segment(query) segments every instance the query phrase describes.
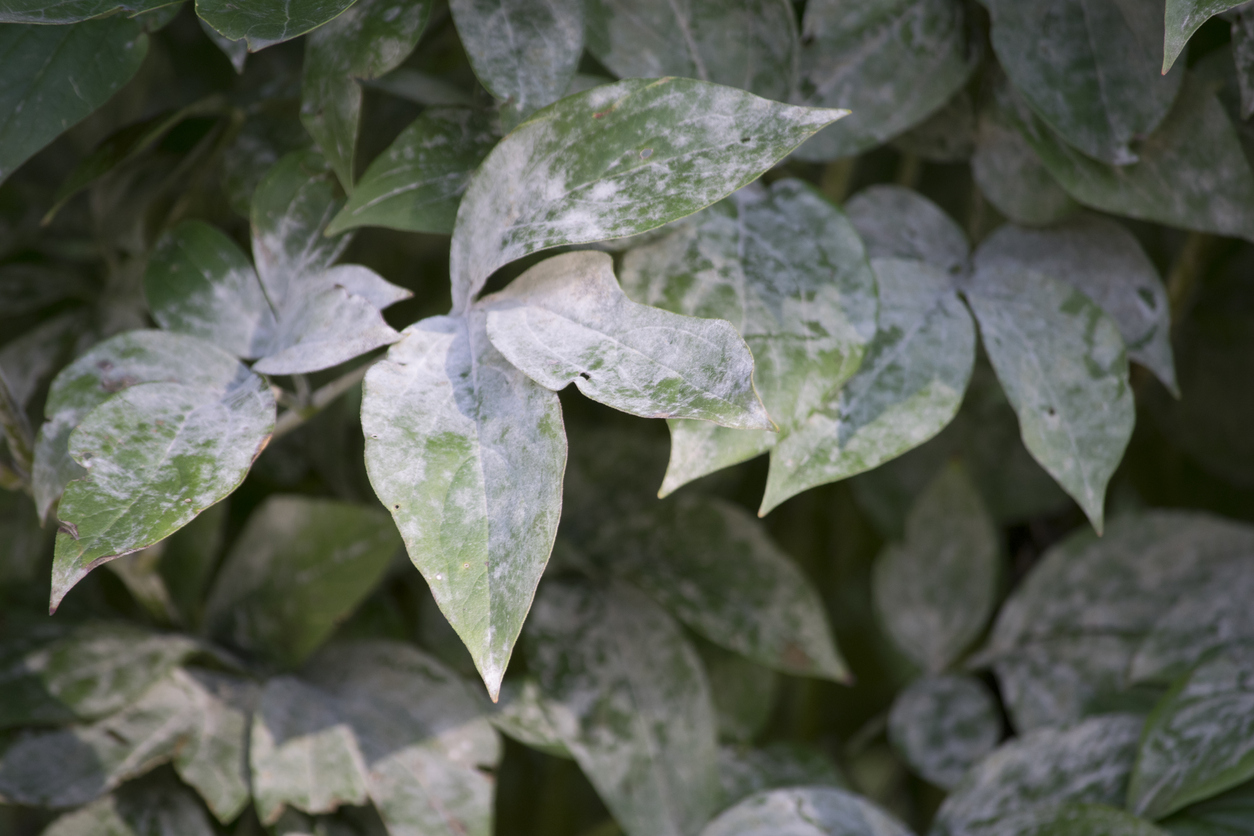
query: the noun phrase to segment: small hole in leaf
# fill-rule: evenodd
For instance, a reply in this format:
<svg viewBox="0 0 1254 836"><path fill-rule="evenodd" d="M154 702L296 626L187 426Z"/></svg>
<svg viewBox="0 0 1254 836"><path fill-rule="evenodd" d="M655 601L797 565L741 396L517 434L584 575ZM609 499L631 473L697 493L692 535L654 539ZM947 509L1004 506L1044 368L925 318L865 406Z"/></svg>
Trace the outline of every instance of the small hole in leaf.
<svg viewBox="0 0 1254 836"><path fill-rule="evenodd" d="M651 157L654 151L650 148L646 148L641 151L639 155L641 159L647 159Z"/></svg>
<svg viewBox="0 0 1254 836"><path fill-rule="evenodd" d="M1046 411L1049 417L1056 417L1057 414L1055 408L1049 406Z"/></svg>
<svg viewBox="0 0 1254 836"><path fill-rule="evenodd" d="M580 372L580 377L581 377L586 380L590 380L591 378L590 374L586 372Z"/></svg>
<svg viewBox="0 0 1254 836"><path fill-rule="evenodd" d="M751 137L747 135L740 137L740 143L744 144L750 143Z"/></svg>
<svg viewBox="0 0 1254 836"><path fill-rule="evenodd" d="M394 509L399 510L400 506L399 504L395 504L394 507Z"/></svg>

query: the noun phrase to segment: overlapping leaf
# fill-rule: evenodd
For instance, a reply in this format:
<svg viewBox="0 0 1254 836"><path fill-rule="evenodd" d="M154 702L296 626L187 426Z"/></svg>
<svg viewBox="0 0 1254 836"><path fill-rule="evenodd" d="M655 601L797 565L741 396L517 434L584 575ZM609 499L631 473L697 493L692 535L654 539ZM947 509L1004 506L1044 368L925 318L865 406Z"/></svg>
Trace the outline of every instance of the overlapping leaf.
<svg viewBox="0 0 1254 836"><path fill-rule="evenodd" d="M253 0L245 5L229 0L196 0L196 11L199 17L230 41L245 40L251 53L304 34L334 19L353 4L355 0Z"/></svg>
<svg viewBox="0 0 1254 836"><path fill-rule="evenodd" d="M772 670L755 663L744 657L708 642L700 642L697 646L709 682L717 716L719 740L749 743L762 732L770 718L779 688L780 677Z"/></svg>
<svg viewBox="0 0 1254 836"><path fill-rule="evenodd" d="M912 683L894 701L888 720L888 736L893 745L911 767L929 782L947 790L953 789L970 767L994 749L1002 736L1002 723L995 698L979 680L969 676L945 675L924 677Z"/></svg>
<svg viewBox="0 0 1254 836"><path fill-rule="evenodd" d="M805 787L773 790L751 796L718 816L701 831L701 836L768 836L772 834L788 834L792 836L861 836L868 833L877 836L909 836L909 829L892 816L861 796L836 788Z"/></svg>
<svg viewBox="0 0 1254 836"><path fill-rule="evenodd" d="M25 0L5 0L0 5L0 23L72 24L120 12L129 17L174 4L179 0L64 0L54 3Z"/></svg>
<svg viewBox="0 0 1254 836"><path fill-rule="evenodd" d="M225 824L235 820L248 804L251 794L246 750L251 712L255 706L259 690L252 682L223 674L187 668L184 672L195 684L188 690L194 699L188 707L188 732L174 756L173 766L180 778L199 793L217 819Z"/></svg>
<svg viewBox="0 0 1254 836"><path fill-rule="evenodd" d="M1166 0L1165 25L1165 35L1163 45L1162 73L1166 74L1183 51L1191 36L1210 18L1229 9L1239 6L1244 0Z"/></svg>
<svg viewBox="0 0 1254 836"><path fill-rule="evenodd" d="M971 159L972 176L982 195L1005 216L1014 222L1027 225L1047 225L1061 220L1076 212L1079 206L1054 178L1032 146L999 107L990 104L980 115L975 152Z"/></svg>
<svg viewBox="0 0 1254 836"><path fill-rule="evenodd" d="M112 836L213 836L215 831L194 795L173 780L157 778L129 785L81 809L58 818L43 832L48 836L98 836L103 833Z"/></svg>
<svg viewBox="0 0 1254 836"><path fill-rule="evenodd" d="M719 748L719 772L724 794L724 802L730 806L760 791L805 786L847 788L847 783L829 756L814 746L777 741L758 748L749 748L743 745L724 745Z"/></svg>
<svg viewBox="0 0 1254 836"><path fill-rule="evenodd" d="M1066 803L1033 809L1023 814L1010 816L1005 823L1001 832L1013 836L1167 836L1167 832L1146 821L1108 804L1080 803Z"/></svg>

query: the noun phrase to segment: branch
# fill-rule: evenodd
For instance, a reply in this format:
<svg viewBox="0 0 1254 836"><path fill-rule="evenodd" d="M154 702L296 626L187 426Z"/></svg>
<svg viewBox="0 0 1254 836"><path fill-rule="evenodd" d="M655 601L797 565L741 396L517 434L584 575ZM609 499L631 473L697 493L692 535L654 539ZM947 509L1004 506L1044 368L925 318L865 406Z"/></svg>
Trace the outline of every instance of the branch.
<svg viewBox="0 0 1254 836"><path fill-rule="evenodd" d="M377 358L358 367L314 391L308 399L308 405L302 408L290 409L279 416L271 437L272 441L292 431L323 410L332 402L355 386L361 383L369 369L381 358Z"/></svg>

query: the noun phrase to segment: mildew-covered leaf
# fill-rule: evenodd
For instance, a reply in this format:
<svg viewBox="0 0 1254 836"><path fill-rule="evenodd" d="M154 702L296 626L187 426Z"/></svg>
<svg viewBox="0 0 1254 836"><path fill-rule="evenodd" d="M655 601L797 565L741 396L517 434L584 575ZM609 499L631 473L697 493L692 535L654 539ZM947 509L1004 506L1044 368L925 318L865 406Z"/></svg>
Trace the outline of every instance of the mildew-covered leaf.
<svg viewBox="0 0 1254 836"><path fill-rule="evenodd" d="M1080 505L1098 532L1102 531L1106 487L1131 437L1135 416L1124 344L1115 323L1089 297L1027 264L987 257L983 246L975 253L975 272L965 294L979 324L983 345L1009 400L1018 415L1023 442L1032 455Z"/></svg>
<svg viewBox="0 0 1254 836"><path fill-rule="evenodd" d="M15 169L52 140L108 101L138 70L147 52L148 39L140 24L120 14L66 26L10 24L0 28L0 74L5 80L0 98L0 183L9 177ZM41 12L49 6L35 3Z"/></svg>
<svg viewBox="0 0 1254 836"><path fill-rule="evenodd" d="M1248 836L1254 832L1254 783L1246 783L1234 789L1188 807L1160 822L1162 828L1175 836Z"/></svg>
<svg viewBox="0 0 1254 836"><path fill-rule="evenodd" d="M267 442L275 424L275 398L262 379L237 363L238 373L228 385L214 388L180 383L144 383L124 389L91 411L69 438L69 454L86 469L86 475L68 485L56 512L61 524L54 555L51 606L54 610L71 587L102 563L164 539L232 492L242 481Z"/></svg>
<svg viewBox="0 0 1254 836"><path fill-rule="evenodd" d="M344 206L327 226L327 234L332 236L359 226L380 226L405 231L450 234L453 229L461 196L471 175L499 139L494 121L489 113L468 108L441 108L428 109L412 123L367 168Z"/></svg>
<svg viewBox="0 0 1254 836"><path fill-rule="evenodd" d="M504 671L553 544L559 517L566 444L558 397L516 369L490 345L481 311L466 316L429 318L407 328L403 339L366 375L362 411L366 463L372 485L399 527L412 560L424 576L441 611L469 649L491 695L496 698Z"/></svg>
<svg viewBox="0 0 1254 836"><path fill-rule="evenodd" d="M538 109L555 101L565 93L576 70L584 45L584 3L580 0L451 0L449 5L460 39L476 77L495 98L503 102L502 115L512 126Z"/></svg>
<svg viewBox="0 0 1254 836"><path fill-rule="evenodd" d="M1162 4L1153 0L1057 0L1041 3L1024 3L1013 0L992 0L987 4L992 17L991 41L1002 68L1029 104L1069 145L1108 165L1123 166L1139 161L1132 145L1150 134L1163 121L1177 95L1184 74L1183 67L1165 75L1159 72L1158 47L1163 31Z"/></svg>
<svg viewBox="0 0 1254 836"><path fill-rule="evenodd" d="M704 667L714 703L720 740L747 743L752 740L764 729L770 718L779 688L780 677L775 672L740 655L705 641L697 641L696 646Z"/></svg>
<svg viewBox="0 0 1254 836"><path fill-rule="evenodd" d="M1138 164L1125 166L1108 166L1067 145L1019 103L1010 103L1006 110L1058 183L1078 202L1110 213L1227 236L1254 238L1254 175L1232 123L1209 84L1188 73L1173 108L1154 133L1144 139L1137 148Z"/></svg>
<svg viewBox="0 0 1254 836"><path fill-rule="evenodd" d="M1251 682L1251 672L1254 668L1254 645L1236 645L1205 659L1173 687L1149 716L1128 791L1128 806L1134 813L1157 820L1194 802L1201 801L1254 778L1254 686Z"/></svg>
<svg viewBox="0 0 1254 836"><path fill-rule="evenodd" d="M587 38L589 51L608 69L622 78L687 77L737 87L769 99L784 101L791 99L796 83L799 45L795 13L784 0L753 0L731 4L708 0L688 0L682 4L660 0L594 0L588 4Z"/></svg>
<svg viewBox="0 0 1254 836"><path fill-rule="evenodd" d="M803 787L766 791L750 796L718 816L700 831L701 836L910 836L910 830L895 818L865 798L842 789L819 787Z"/></svg>
<svg viewBox="0 0 1254 836"><path fill-rule="evenodd" d="M700 661L674 622L644 595L619 583L604 589L551 581L541 590L525 633L529 666L547 697L555 702L552 719L566 746L622 828L632 836L678 836L696 831L718 807L720 798L714 713Z"/></svg>
<svg viewBox="0 0 1254 836"><path fill-rule="evenodd" d="M189 707L189 732L174 756L173 767L181 779L199 793L216 818L224 824L231 822L243 811L251 797L246 749L251 715L258 696L258 688L252 682L224 674L199 669L184 669L192 686L187 689L194 699Z"/></svg>
<svg viewBox="0 0 1254 836"><path fill-rule="evenodd" d="M572 758L550 716L551 708L547 705L548 700L540 691L539 685L534 679L528 678L520 682L507 680L503 684L497 709L490 717L492 724L505 735L527 746L555 757Z"/></svg>
<svg viewBox="0 0 1254 836"><path fill-rule="evenodd" d="M964 85L974 65L968 49L962 4L948 0L873 0L851 4L840 0L818 0L807 4L802 30L804 47L800 59L800 94L808 104L847 108L854 113L842 123L828 128L799 149L796 156L806 161L824 161L861 153L922 122L939 109Z"/></svg>
<svg viewBox="0 0 1254 836"><path fill-rule="evenodd" d="M328 500L278 495L272 496L254 512L223 563L206 605L205 626L210 633L237 647L262 655L288 667L300 664L364 598L379 581L402 542L384 515L371 508Z"/></svg>
<svg viewBox="0 0 1254 836"><path fill-rule="evenodd" d="M910 684L894 701L888 720L888 736L894 747L917 773L936 786L950 791L956 786L970 767L994 749L1002 737L1002 722L996 699L979 679L963 675L924 676Z"/></svg>
<svg viewBox="0 0 1254 836"><path fill-rule="evenodd" d="M918 261L898 259L873 259L871 263L879 289L879 325L858 372L775 447L761 513L767 512L785 500L809 488L869 470L923 443L943 429L957 412L971 376L975 355L975 329L970 315L956 295L951 277L937 267Z"/></svg>
<svg viewBox="0 0 1254 836"><path fill-rule="evenodd" d="M61 816L43 831L44 836L214 836L215 832L203 809L193 794L173 780L164 776L131 784L76 811Z"/></svg>
<svg viewBox="0 0 1254 836"><path fill-rule="evenodd" d="M1145 820L1115 807L1105 804L1081 803L1066 803L1036 808L1022 814L1008 816L1000 832L1006 836L1168 836L1165 831Z"/></svg>
<svg viewBox="0 0 1254 836"><path fill-rule="evenodd" d="M333 286L322 290L310 289L288 304L282 311L278 321L275 340L266 356L252 366L256 371L266 374L297 374L333 367L376 348L393 343L401 336L384 321L377 307L365 299L341 287Z"/></svg>
<svg viewBox="0 0 1254 836"><path fill-rule="evenodd" d="M1178 394L1170 336L1170 312L1166 290L1155 268L1135 237L1116 221L1089 214L1047 229L1033 230L1007 225L997 230L980 245L979 269L996 271L1030 269L1071 285L1094 301L1117 324L1130 358L1152 370L1167 388Z"/></svg>
<svg viewBox="0 0 1254 836"><path fill-rule="evenodd" d="M970 246L965 232L944 210L917 192L900 186L874 185L859 192L845 205L848 217L865 245L867 259L905 259L925 262L955 277L969 271Z"/></svg>
<svg viewBox="0 0 1254 836"><path fill-rule="evenodd" d="M846 681L850 675L834 644L818 590L766 533L763 525L738 506L715 498L680 496L620 521L607 522L590 555L602 569L626 579L655 599L681 621L711 641L767 667L791 674Z"/></svg>
<svg viewBox="0 0 1254 836"><path fill-rule="evenodd" d="M704 208L752 181L822 126L844 115L843 111L782 105L738 90L689 79L669 78L653 80L634 79L601 86L566 98L536 114L495 147L471 179L459 210L449 258L455 311L464 311L497 268L531 253L556 246L606 240L644 232Z"/></svg>
<svg viewBox="0 0 1254 836"><path fill-rule="evenodd" d="M346 191L352 193L354 182L354 165L362 103L362 90L358 82L377 78L396 68L412 51L425 28L431 7L431 0L359 0L333 20L312 32L306 40L303 63L301 121L314 138Z"/></svg>
<svg viewBox="0 0 1254 836"><path fill-rule="evenodd" d="M824 786L848 788L845 780L829 756L817 748L801 744L777 741L760 748L751 748L741 745L724 745L719 748L719 773L724 795L724 802L729 806L760 791L803 786Z"/></svg>
<svg viewBox="0 0 1254 836"><path fill-rule="evenodd" d="M691 421L671 421L671 461L660 492L665 495L695 478L758 455L794 429L824 397L852 376L874 331L876 308L874 278L868 270L857 234L839 210L806 184L791 179L774 182L768 190L752 186L736 193L660 240L631 249L623 259L622 275L625 291L637 301L691 316L715 317L733 322L754 354L754 382L781 433L731 431Z"/></svg>
<svg viewBox="0 0 1254 836"><path fill-rule="evenodd" d="M580 251L551 257L531 268L502 291L485 298L479 305L486 313L486 329L493 346L515 366L544 387L557 391L572 383L588 397L633 415L700 419L736 428L767 430L773 426L753 386L754 356L733 326L724 320L687 317L630 301L617 283L610 255L593 251Z"/></svg>
<svg viewBox="0 0 1254 836"><path fill-rule="evenodd" d="M247 3L239 3L232 0L196 0L196 11L200 18L229 40L246 40L249 52L255 52L265 48L300 36L334 19L352 5L355 0L251 0Z"/></svg>
<svg viewBox="0 0 1254 836"><path fill-rule="evenodd" d="M1167 74L1185 47L1191 37L1209 18L1242 4L1245 0L1166 0L1165 23L1165 36L1163 42L1163 52L1162 73Z"/></svg>
<svg viewBox="0 0 1254 836"><path fill-rule="evenodd" d="M940 472L917 501L908 518L904 542L891 544L878 556L873 569L873 599L879 619L899 648L926 672L938 673L953 663L980 634L995 607L1001 572L998 532L963 466L953 463Z"/></svg>
<svg viewBox="0 0 1254 836"><path fill-rule="evenodd" d="M1014 222L1026 225L1047 225L1061 220L1076 212L1080 207L1055 179L1033 147L996 104L990 102L981 113L977 131L976 148L970 162L972 175L983 196L1000 212Z"/></svg>
<svg viewBox="0 0 1254 836"><path fill-rule="evenodd" d="M931 831L934 836L991 836L1003 833L1003 820L1038 807L1065 802L1090 802L1116 806L1123 802L1143 720L1137 715L1115 714L1094 717L1068 729L1043 729L1005 743L973 767L940 807Z"/></svg>
<svg viewBox="0 0 1254 836"><path fill-rule="evenodd" d="M71 24L120 12L127 17L133 17L142 13L174 4L180 0L63 0L51 3L40 0L3 0L0 4L0 23Z"/></svg>

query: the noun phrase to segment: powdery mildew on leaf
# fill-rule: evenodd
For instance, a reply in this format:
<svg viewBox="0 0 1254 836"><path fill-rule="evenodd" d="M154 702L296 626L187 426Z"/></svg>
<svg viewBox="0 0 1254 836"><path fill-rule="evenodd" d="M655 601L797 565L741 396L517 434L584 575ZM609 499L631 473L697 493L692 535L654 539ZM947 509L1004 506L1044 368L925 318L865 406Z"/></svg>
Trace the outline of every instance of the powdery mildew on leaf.
<svg viewBox="0 0 1254 836"><path fill-rule="evenodd" d="M1134 236L1118 222L1093 215L1085 215L1047 229L1035 230L1007 225L997 230L980 245L979 261L982 269L1033 269L1073 286L1094 301L1118 326L1130 359L1147 367L1173 392L1178 395L1170 336L1170 310L1166 290L1154 266Z"/></svg>
<svg viewBox="0 0 1254 836"><path fill-rule="evenodd" d="M987 3L992 17L991 41L998 58L1007 75L1037 113L1071 146L1109 165L1127 165L1139 161L1130 144L1148 136L1164 120L1177 94L1184 74L1183 67L1164 76L1159 72L1158 54L1163 32L1162 3L1155 0L1054 0L1037 3L997 0Z"/></svg>
<svg viewBox="0 0 1254 836"><path fill-rule="evenodd" d="M1205 659L1177 683L1159 703L1148 718L1128 792L1128 806L1136 814L1157 820L1188 805L1232 788L1254 777L1254 683L1249 672L1254 668L1254 644L1235 645Z"/></svg>
<svg viewBox="0 0 1254 836"><path fill-rule="evenodd" d="M270 352L252 368L263 374L292 374L309 372L333 367L374 349L395 342L400 335L384 321L378 309L365 299L338 286L303 294L283 310L278 322L275 341Z"/></svg>
<svg viewBox="0 0 1254 836"><path fill-rule="evenodd" d="M848 217L865 245L867 259L907 259L925 262L953 276L960 276L970 270L970 246L965 232L944 210L917 192L900 186L873 185L857 193L846 205Z"/></svg>
<svg viewBox="0 0 1254 836"><path fill-rule="evenodd" d="M929 782L946 790L953 790L970 767L994 749L1002 737L1002 721L996 700L985 685L974 677L960 675L925 676L913 682L896 697L888 719L888 736L894 747L915 771Z"/></svg>
<svg viewBox="0 0 1254 836"><path fill-rule="evenodd" d="M910 830L892 816L861 796L837 788L806 787L772 790L753 795L718 816L701 831L701 836L910 836Z"/></svg>
<svg viewBox="0 0 1254 836"><path fill-rule="evenodd" d="M272 433L275 417L275 398L262 379L239 366L237 379L223 389L172 383L145 383L125 389L91 411L69 438L69 454L87 471L85 476L68 484L57 511L63 529L58 533L53 565L51 607L54 611L66 593L92 569L111 559L138 550L167 537L233 491L241 483Z"/></svg>
<svg viewBox="0 0 1254 836"><path fill-rule="evenodd" d="M932 836L991 836L1002 833L1001 823L1012 814L1021 814L1034 807L1065 802L1095 802L1116 806L1123 802L1143 720L1139 716L1115 714L1091 718L1069 729L1043 729L1004 744L973 768L940 807L931 831Z"/></svg>
<svg viewBox="0 0 1254 836"><path fill-rule="evenodd" d="M194 795L175 781L164 779L150 779L131 784L81 809L58 818L43 832L45 836L176 836L214 836L215 831Z"/></svg>
<svg viewBox="0 0 1254 836"><path fill-rule="evenodd" d="M551 707L546 706L547 701L535 680L528 678L520 682L507 679L503 684L497 709L490 717L491 722L499 731L529 747L557 757L571 758L550 716Z"/></svg>
<svg viewBox="0 0 1254 836"><path fill-rule="evenodd" d="M1078 803L1055 804L1033 809L1021 814L1009 816L1003 824L1002 834L1009 836L1168 836L1169 832L1159 828L1145 820L1108 804ZM1177 836L1181 836L1177 831L1171 830Z"/></svg>
<svg viewBox="0 0 1254 836"><path fill-rule="evenodd" d="M252 0L245 4L224 0L196 0L195 8L199 17L231 41L246 40L251 53L304 34L332 20L352 5L355 0Z"/></svg>
<svg viewBox="0 0 1254 836"><path fill-rule="evenodd" d="M490 114L468 108L429 108L403 131L390 146L369 165L344 206L327 227L328 234L335 235L357 226L381 226L404 231L450 234L453 230L460 200L472 173L500 139Z"/></svg>
<svg viewBox="0 0 1254 836"><path fill-rule="evenodd" d="M825 124L843 116L844 111L790 106L764 100L742 91L689 79L669 78L651 81L637 79L601 86L561 100L519 126L491 152L471 180L461 204L451 246L450 267L455 311L463 312L496 269L528 254L551 247L612 239L643 232L706 207L753 180Z"/></svg>
<svg viewBox="0 0 1254 836"><path fill-rule="evenodd" d="M643 594L619 583L606 589L550 581L539 594L526 631L529 664L546 697L554 701L553 721L565 744L617 821L630 836L682 836L696 831L717 808L720 798L714 713L700 661L676 624Z"/></svg>
<svg viewBox="0 0 1254 836"><path fill-rule="evenodd" d="M234 821L247 805L251 798L246 747L252 710L255 706L259 690L252 681L205 670L183 669L190 681L188 691L193 698L189 707L189 733L174 755L173 766L179 777L199 793L214 816L225 825Z"/></svg>
<svg viewBox="0 0 1254 836"><path fill-rule="evenodd" d="M979 324L983 345L1009 400L1018 415L1023 442L1032 455L1079 504L1099 533L1103 526L1106 487L1131 437L1135 416L1124 343L1114 322L1086 295L1030 265L986 257L983 245L975 254L975 272L964 292Z"/></svg>
<svg viewBox="0 0 1254 836"><path fill-rule="evenodd" d="M773 100L786 101L792 97L797 80L799 44L795 13L785 0L748 0L732 4L709 0L594 0L588 7L588 50L609 70L622 78L688 77L736 87Z"/></svg>
<svg viewBox="0 0 1254 836"><path fill-rule="evenodd" d="M1000 548L998 531L964 467L952 463L942 470L918 499L907 520L905 542L889 544L874 562L872 589L877 618L900 649L925 671L937 674L955 662L981 633L995 607L1000 580Z"/></svg>
<svg viewBox="0 0 1254 836"><path fill-rule="evenodd" d="M800 94L810 104L851 109L853 114L842 124L832 126L797 151L797 157L809 161L823 161L858 154L931 117L965 83L975 64L968 50L962 5L952 0L864 0L855 4L839 0L818 0L807 5L802 30Z"/></svg>
<svg viewBox="0 0 1254 836"><path fill-rule="evenodd" d="M733 741L747 745L763 731L770 719L779 690L780 678L774 671L738 654L708 642L701 642L696 645L707 676L715 708L719 739L724 742ZM724 772L720 765L720 776Z"/></svg>
<svg viewBox="0 0 1254 836"><path fill-rule="evenodd" d="M0 23L71 24L119 12L128 17L133 17L144 12L171 5L176 0L56 0L52 3L45 0L6 0L0 8Z"/></svg>
<svg viewBox="0 0 1254 836"><path fill-rule="evenodd" d="M494 97L504 102L504 111L514 122L559 99L569 86L583 52L584 40L584 3L580 0L451 0L449 7L472 68L477 78Z"/></svg>
<svg viewBox="0 0 1254 836"><path fill-rule="evenodd" d="M767 667L796 675L847 681L850 673L837 651L817 588L767 535L762 524L734 504L712 498L683 496L617 521L605 524L598 542L590 548L590 556L603 570L624 578L666 607L675 617L711 641Z"/></svg>
<svg viewBox="0 0 1254 836"><path fill-rule="evenodd" d="M566 443L558 397L513 367L488 341L482 312L472 312L469 316L435 317L416 323L366 376L362 412L367 468L373 487L399 527L411 558L429 584L437 604L467 646L492 696L496 697L504 671L553 544L560 512Z"/></svg>
<svg viewBox="0 0 1254 836"><path fill-rule="evenodd" d="M726 805L730 806L756 793L767 790L804 786L848 788L846 782L829 756L815 746L777 741L760 748L749 748L742 744L724 745L719 748L719 772Z"/></svg>
<svg viewBox="0 0 1254 836"><path fill-rule="evenodd" d="M764 430L774 429L754 386L754 356L730 322L685 316L632 302L619 287L610 255L590 250L554 256L532 267L503 290L482 300L477 307L486 312L486 330L493 345L507 360L542 386L557 391L573 382L584 395L631 414L647 417L700 419L731 427Z"/></svg>
<svg viewBox="0 0 1254 836"><path fill-rule="evenodd" d="M686 315L724 318L736 326L754 354L754 382L781 433L733 432L690 421L672 421L671 461L660 492L665 496L690 480L758 455L785 437L829 394L855 373L873 333L877 307L875 285L856 232L838 209L805 184L793 179L777 181L767 190L752 185L697 216L661 240L634 248L623 258L623 287L635 300Z"/></svg>

